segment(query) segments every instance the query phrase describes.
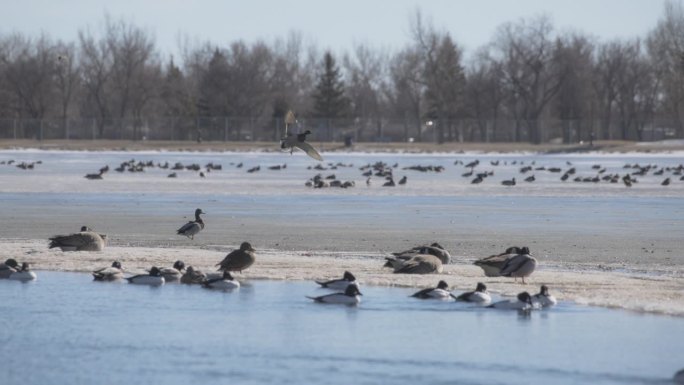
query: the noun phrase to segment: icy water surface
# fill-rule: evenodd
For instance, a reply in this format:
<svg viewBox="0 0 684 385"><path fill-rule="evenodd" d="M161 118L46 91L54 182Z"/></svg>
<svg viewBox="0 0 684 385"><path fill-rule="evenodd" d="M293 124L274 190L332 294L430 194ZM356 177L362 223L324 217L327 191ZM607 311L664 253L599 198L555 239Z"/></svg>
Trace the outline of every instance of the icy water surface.
<svg viewBox="0 0 684 385"><path fill-rule="evenodd" d="M684 366L684 322L677 318L577 306L567 303L526 316L514 312L486 309L451 302L423 301L407 297L415 290L362 286L363 302L357 307L314 304L303 296L328 293L311 282L248 281L239 290L228 293L211 292L198 287L174 284L153 288L120 283L94 283L87 274L38 271L38 281L23 284L0 279L0 363L0 384L58 384L153 383L175 384L200 383L281 384L285 383L368 384L669 384L673 374Z"/></svg>

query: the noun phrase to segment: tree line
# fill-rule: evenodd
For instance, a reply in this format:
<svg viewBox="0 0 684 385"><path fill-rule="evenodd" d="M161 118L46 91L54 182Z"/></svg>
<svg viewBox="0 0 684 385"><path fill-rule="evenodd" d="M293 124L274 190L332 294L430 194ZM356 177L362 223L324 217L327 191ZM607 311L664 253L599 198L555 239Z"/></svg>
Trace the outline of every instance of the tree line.
<svg viewBox="0 0 684 385"><path fill-rule="evenodd" d="M349 137L361 140L472 141L528 141L535 144L557 139L567 143L597 139L641 140L684 137L684 9L680 2L666 1L660 20L646 36L604 42L578 31L558 31L548 16L538 16L502 24L488 43L475 50L466 62L463 49L454 37L430 24L418 9L410 20L410 41L394 53L360 44L338 55L308 43L295 31L270 43L236 40L225 46L208 42L183 46L180 59L161 54L149 32L133 24L107 17L99 30L82 29L74 42L55 41L45 34L36 37L13 33L0 36L0 138L18 135L43 139L46 131L57 138L140 138L192 139L202 135L211 140L273 140L282 135L284 117L288 110L296 111L301 125L313 131L318 140L339 140Z"/></svg>

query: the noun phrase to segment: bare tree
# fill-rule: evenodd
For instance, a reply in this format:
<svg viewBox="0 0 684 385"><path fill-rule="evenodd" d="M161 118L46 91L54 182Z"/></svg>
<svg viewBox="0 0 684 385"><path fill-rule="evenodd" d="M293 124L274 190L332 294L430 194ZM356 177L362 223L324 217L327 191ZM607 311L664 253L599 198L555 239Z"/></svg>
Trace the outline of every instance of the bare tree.
<svg viewBox="0 0 684 385"><path fill-rule="evenodd" d="M416 139L422 142L423 97L425 90L425 86L422 80L422 59L418 51L410 46L392 57L390 61L390 76L391 82L386 96L389 100L395 113L404 118L404 133L405 141L409 136L409 125L414 125L416 132Z"/></svg>
<svg viewBox="0 0 684 385"><path fill-rule="evenodd" d="M106 120L111 117L110 95L111 81L113 62L113 54L110 46L105 39L97 39L90 30L80 30L79 35L80 52L82 76L84 91L82 104L83 104L82 110L88 115L94 116L98 128L99 136L103 137Z"/></svg>
<svg viewBox="0 0 684 385"><path fill-rule="evenodd" d="M505 95L502 82L502 76L501 63L496 61L492 60L486 48L479 51L476 55L467 73L467 79L465 91L465 104L468 117L473 118L480 132L480 140L484 142L490 141L490 136L489 132L491 131L491 137L496 141L497 133L498 119L500 115Z"/></svg>
<svg viewBox="0 0 684 385"><path fill-rule="evenodd" d="M68 43L59 42L55 48L56 59L57 63L54 73L54 82L59 100L60 116L62 123L62 128L65 132L65 137L69 138L68 123L70 109L75 94L81 86L80 79L80 70L78 66L78 59L76 56L76 46L72 43Z"/></svg>

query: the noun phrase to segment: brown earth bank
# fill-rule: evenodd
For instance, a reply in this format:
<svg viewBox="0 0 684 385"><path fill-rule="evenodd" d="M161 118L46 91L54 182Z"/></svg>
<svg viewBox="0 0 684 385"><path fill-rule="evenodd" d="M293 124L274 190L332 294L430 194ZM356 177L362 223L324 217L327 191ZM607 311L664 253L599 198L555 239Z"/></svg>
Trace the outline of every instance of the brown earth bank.
<svg viewBox="0 0 684 385"><path fill-rule="evenodd" d="M405 143L401 142L387 143L364 142L356 143L351 147L345 147L343 143L329 142L313 142L317 147L326 152L379 152L440 153L478 152L489 153L527 152L540 153L577 153L593 151L612 153L643 152L663 152L684 150L684 141L644 142L620 141L595 141L593 146L586 144L564 144L496 143L464 143L452 142L440 144L424 142L418 143ZM136 151L155 150L178 151L280 151L276 142L259 142L233 141L223 142L163 141L93 140L6 140L0 140L0 149L22 149L104 151Z"/></svg>

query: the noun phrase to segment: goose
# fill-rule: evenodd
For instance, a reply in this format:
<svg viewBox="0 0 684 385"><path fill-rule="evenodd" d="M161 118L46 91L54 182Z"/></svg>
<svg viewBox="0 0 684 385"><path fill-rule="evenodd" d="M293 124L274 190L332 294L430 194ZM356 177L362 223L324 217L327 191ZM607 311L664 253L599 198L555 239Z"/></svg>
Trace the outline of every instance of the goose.
<svg viewBox="0 0 684 385"><path fill-rule="evenodd" d="M345 289L344 293L337 293L331 294L315 297L306 297L313 300L316 302L321 303L342 304L355 305L361 302L360 296L363 294L359 291L359 287L355 284L350 284Z"/></svg>
<svg viewBox="0 0 684 385"><path fill-rule="evenodd" d="M207 280L202 283L203 287L210 289L221 290L230 290L235 289L240 287L240 283L234 279L228 270L223 272L222 277L213 279Z"/></svg>
<svg viewBox="0 0 684 385"><path fill-rule="evenodd" d="M392 253L396 257L399 259L407 260L418 254L426 254L433 255L440 259L443 264L448 264L450 261L450 253L442 246L439 243L435 242L428 246L426 245L418 246L414 247L405 251ZM385 265L385 267L393 267L388 261Z"/></svg>
<svg viewBox="0 0 684 385"><path fill-rule="evenodd" d="M391 264L395 274L397 273L406 274L419 274L442 273L443 267L441 260L435 256L427 254L418 254L406 260L396 257L386 257L386 260Z"/></svg>
<svg viewBox="0 0 684 385"><path fill-rule="evenodd" d="M100 172L96 174L87 174L84 176L86 179L93 180L99 180L103 179L102 174L103 176L104 171L100 170Z"/></svg>
<svg viewBox="0 0 684 385"><path fill-rule="evenodd" d="M508 300L500 301L488 306L489 308L502 309L517 310L528 311L532 309L532 299L528 292L523 292L518 294L516 300Z"/></svg>
<svg viewBox="0 0 684 385"><path fill-rule="evenodd" d="M158 267L152 267L149 272L149 274L141 274L126 278L127 281L132 284L148 285L153 286L159 286L164 284L165 280L160 271Z"/></svg>
<svg viewBox="0 0 684 385"><path fill-rule="evenodd" d="M28 262L23 262L20 269L12 273L9 277L10 280L27 281L35 280L37 277L34 272L30 270L30 266Z"/></svg>
<svg viewBox="0 0 684 385"><path fill-rule="evenodd" d="M165 278L165 282L179 281L183 273L184 268L185 270L185 265L183 261L178 260L174 263L173 267L169 268L161 268L160 271L161 275Z"/></svg>
<svg viewBox="0 0 684 385"><path fill-rule="evenodd" d="M456 298L457 301L471 302L480 303L487 303L491 302L491 298L488 292L487 293L487 288L485 284L479 282L476 287L475 291L467 292L463 293Z"/></svg>
<svg viewBox="0 0 684 385"><path fill-rule="evenodd" d="M524 278L529 276L535 271L537 260L528 254L519 254L510 258L509 258L501 269L500 274L501 276L514 277L514 281L518 277L522 277L522 283L525 284Z"/></svg>
<svg viewBox="0 0 684 385"><path fill-rule="evenodd" d="M440 280L435 288L427 288L414 293L411 297L423 299L448 299L452 298L456 299L456 297L448 291L448 285L444 280Z"/></svg>
<svg viewBox="0 0 684 385"><path fill-rule="evenodd" d="M547 285L542 285L539 293L532 296L532 301L534 305L542 308L547 307L551 307L556 305L557 301L555 297L549 294Z"/></svg>
<svg viewBox="0 0 684 385"><path fill-rule="evenodd" d="M87 227L83 226L80 232L68 235L60 235L49 238L49 249L58 247L63 251L102 251L107 241L107 236L104 234L99 234L91 230Z"/></svg>
<svg viewBox="0 0 684 385"><path fill-rule="evenodd" d="M529 254L529 250L526 246L521 248L513 246L506 249L503 253L480 259L474 262L474 265L481 267L487 277L497 277L501 275L500 273L501 269L506 263L508 259L520 254Z"/></svg>
<svg viewBox="0 0 684 385"><path fill-rule="evenodd" d="M661 185L664 186L668 186L670 183L671 179L669 177L667 178L666 179L662 181Z"/></svg>
<svg viewBox="0 0 684 385"><path fill-rule="evenodd" d="M407 182L407 176L403 176L399 181L398 184L401 185L405 185Z"/></svg>
<svg viewBox="0 0 684 385"><path fill-rule="evenodd" d="M510 179L512 180L505 180L501 182L502 185L507 186L514 186L516 185L516 181L515 178Z"/></svg>
<svg viewBox="0 0 684 385"><path fill-rule="evenodd" d="M95 281L114 281L123 278L123 272L121 263L118 261L114 261L110 267L103 268L96 270L92 272Z"/></svg>
<svg viewBox="0 0 684 385"><path fill-rule="evenodd" d="M348 271L345 271L341 279L337 279L326 281L314 281L318 284L323 288L326 288L336 290L344 290L348 285L353 284L357 284L356 279L354 275Z"/></svg>
<svg viewBox="0 0 684 385"><path fill-rule="evenodd" d="M188 266L184 274L180 277L180 282L184 284L200 284L204 282L207 278L206 274L199 270L195 270L193 266Z"/></svg>
<svg viewBox="0 0 684 385"><path fill-rule="evenodd" d="M536 176L532 175L528 177L523 181L528 182L533 182L535 181L535 177Z"/></svg>
<svg viewBox="0 0 684 385"><path fill-rule="evenodd" d="M255 251L249 242L243 242L238 250L235 250L230 253L219 263L215 266L219 266L218 271L237 271L241 272L251 266L255 261Z"/></svg>
<svg viewBox="0 0 684 385"><path fill-rule="evenodd" d="M195 210L195 221L190 221L177 230L177 234L182 235L194 240L194 236L202 230L203 230L205 226L203 221L200 216L200 214L207 214L199 208Z"/></svg>
<svg viewBox="0 0 684 385"><path fill-rule="evenodd" d="M12 274L13 273L19 270L19 267L17 261L11 258L7 259L4 263L0 264L0 279L5 279L9 278Z"/></svg>

